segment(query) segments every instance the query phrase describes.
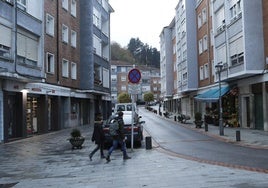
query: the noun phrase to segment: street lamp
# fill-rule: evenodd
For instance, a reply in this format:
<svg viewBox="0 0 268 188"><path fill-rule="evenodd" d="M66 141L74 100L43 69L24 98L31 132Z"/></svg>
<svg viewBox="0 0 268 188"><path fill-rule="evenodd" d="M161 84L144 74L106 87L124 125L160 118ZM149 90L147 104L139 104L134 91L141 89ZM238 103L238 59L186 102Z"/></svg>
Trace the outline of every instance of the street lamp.
<svg viewBox="0 0 268 188"><path fill-rule="evenodd" d="M219 111L220 109L219 116L219 133L222 137L224 134L223 122L222 115L223 113L222 108L222 104L221 89L221 74L222 68L223 66L221 62L219 63L214 67L218 70L217 71L219 76Z"/></svg>

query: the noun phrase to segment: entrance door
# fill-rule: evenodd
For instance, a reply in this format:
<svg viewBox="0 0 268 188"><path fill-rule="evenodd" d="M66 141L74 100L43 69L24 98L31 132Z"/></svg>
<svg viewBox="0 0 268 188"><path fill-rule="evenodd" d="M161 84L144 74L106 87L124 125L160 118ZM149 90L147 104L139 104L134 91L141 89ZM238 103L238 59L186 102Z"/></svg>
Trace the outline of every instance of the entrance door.
<svg viewBox="0 0 268 188"><path fill-rule="evenodd" d="M255 102L254 103L255 120L255 128L259 130L263 130L263 103L262 94L255 94L254 97Z"/></svg>
<svg viewBox="0 0 268 188"><path fill-rule="evenodd" d="M21 96L21 95L17 93L5 92L4 93L4 140L6 141L21 137L23 136L22 120L21 104L22 103Z"/></svg>

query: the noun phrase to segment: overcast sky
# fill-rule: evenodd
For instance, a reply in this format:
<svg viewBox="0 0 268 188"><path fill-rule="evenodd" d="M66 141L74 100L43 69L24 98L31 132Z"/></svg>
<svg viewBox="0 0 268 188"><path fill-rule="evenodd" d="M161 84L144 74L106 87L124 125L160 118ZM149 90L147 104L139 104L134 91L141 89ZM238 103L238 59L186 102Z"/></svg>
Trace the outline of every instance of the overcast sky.
<svg viewBox="0 0 268 188"><path fill-rule="evenodd" d="M129 42L131 38L138 38L144 43L146 43L150 46L155 47L160 51L160 40L159 36L163 28L164 27L169 25L175 15L175 8L179 0L108 0L114 11L111 15L111 41L114 41L118 43L123 47L126 47Z"/></svg>

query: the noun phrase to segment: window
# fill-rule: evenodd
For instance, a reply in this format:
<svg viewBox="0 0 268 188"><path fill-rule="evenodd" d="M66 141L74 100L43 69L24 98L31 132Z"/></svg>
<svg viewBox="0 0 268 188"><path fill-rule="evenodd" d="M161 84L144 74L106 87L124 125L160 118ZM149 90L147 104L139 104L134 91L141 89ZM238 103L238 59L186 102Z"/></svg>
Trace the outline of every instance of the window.
<svg viewBox="0 0 268 188"><path fill-rule="evenodd" d="M108 79L103 79L103 87L109 88L110 84L109 74L109 70L105 68L103 68L103 77Z"/></svg>
<svg viewBox="0 0 268 188"><path fill-rule="evenodd" d="M231 55L231 65L234 66L238 64L240 64L244 63L244 53L242 52L243 53L233 55L232 57Z"/></svg>
<svg viewBox="0 0 268 188"><path fill-rule="evenodd" d="M244 62L244 58L243 51L244 53L243 46L243 38L241 37L239 38L238 38L232 42L230 44L230 51L231 65L234 65L239 64Z"/></svg>
<svg viewBox="0 0 268 188"><path fill-rule="evenodd" d="M39 38L36 37L36 36L29 33L25 32L21 30L18 30L17 37L17 59L18 63L25 64L33 66L37 66L38 58L38 52Z"/></svg>
<svg viewBox="0 0 268 188"><path fill-rule="evenodd" d="M209 66L210 65L206 64L204 66L204 77L205 79L209 77Z"/></svg>
<svg viewBox="0 0 268 188"><path fill-rule="evenodd" d="M76 32L72 30L71 33L71 46L76 48L77 40L77 33Z"/></svg>
<svg viewBox="0 0 268 188"><path fill-rule="evenodd" d="M26 1L27 0L17 0L17 7L21 9L22 10L26 11L27 6Z"/></svg>
<svg viewBox="0 0 268 188"><path fill-rule="evenodd" d="M121 81L126 81L126 76L122 75L121 77Z"/></svg>
<svg viewBox="0 0 268 188"><path fill-rule="evenodd" d="M187 79L187 72L185 73L183 73L183 81L186 81Z"/></svg>
<svg viewBox="0 0 268 188"><path fill-rule="evenodd" d="M95 35L93 35L93 41L94 53L100 56L101 56L102 52L102 50L101 39L100 39Z"/></svg>
<svg viewBox="0 0 268 188"><path fill-rule="evenodd" d="M202 39L200 39L199 42L199 53L200 55L203 51L203 48Z"/></svg>
<svg viewBox="0 0 268 188"><path fill-rule="evenodd" d="M182 60L185 60L187 55L186 43L185 42L182 46L181 51L182 49Z"/></svg>
<svg viewBox="0 0 268 188"><path fill-rule="evenodd" d="M62 41L68 43L68 27L66 25L62 25Z"/></svg>
<svg viewBox="0 0 268 188"><path fill-rule="evenodd" d="M215 14L215 27L217 30L222 27L225 23L225 18L224 7L222 7L222 8L218 10Z"/></svg>
<svg viewBox="0 0 268 188"><path fill-rule="evenodd" d="M230 17L232 21L236 19L240 14L241 16L241 1L239 0L232 0L230 3L230 10L229 8L230 12Z"/></svg>
<svg viewBox="0 0 268 188"><path fill-rule="evenodd" d="M69 62L67 60L63 59L62 64L62 76L68 78L69 76L69 70L68 72L69 68Z"/></svg>
<svg viewBox="0 0 268 188"><path fill-rule="evenodd" d="M199 14L198 15L198 27L199 29L202 25L202 17L201 13Z"/></svg>
<svg viewBox="0 0 268 188"><path fill-rule="evenodd" d="M208 48L208 38L206 34L203 38L203 49L205 52Z"/></svg>
<svg viewBox="0 0 268 188"><path fill-rule="evenodd" d="M0 25L0 30L1 36L6 36L4 37L0 37L0 57L4 57L9 58L11 57L11 29L2 25Z"/></svg>
<svg viewBox="0 0 268 188"><path fill-rule="evenodd" d="M71 0L71 15L75 17L76 17L76 14L77 4L76 0Z"/></svg>
<svg viewBox="0 0 268 188"><path fill-rule="evenodd" d="M207 11L205 7L202 11L202 18L203 24L207 22Z"/></svg>
<svg viewBox="0 0 268 188"><path fill-rule="evenodd" d="M112 66L111 67L111 71L112 73L116 73L116 69L117 71L116 67Z"/></svg>
<svg viewBox="0 0 268 188"><path fill-rule="evenodd" d="M54 17L50 16L52 15L47 14L46 17L46 33L50 35L54 36Z"/></svg>
<svg viewBox="0 0 268 188"><path fill-rule="evenodd" d="M117 82L117 78L116 75L111 75L111 81L113 82Z"/></svg>
<svg viewBox="0 0 268 188"><path fill-rule="evenodd" d="M226 60L226 45L224 45L220 46L219 48L217 48L215 53L216 57L216 63L222 62L220 63L224 63L228 62Z"/></svg>
<svg viewBox="0 0 268 188"><path fill-rule="evenodd" d="M204 78L204 67L202 66L200 66L199 75L200 73L199 77L200 75L200 80L203 80Z"/></svg>
<svg viewBox="0 0 268 188"><path fill-rule="evenodd" d="M96 64L95 63L94 70L94 82L95 84L99 84L99 86L102 82L102 67Z"/></svg>
<svg viewBox="0 0 268 188"><path fill-rule="evenodd" d="M93 23L97 28L101 29L101 19L100 16L101 18L100 14L96 8L93 8Z"/></svg>
<svg viewBox="0 0 268 188"><path fill-rule="evenodd" d="M121 67L121 72L126 72L126 67Z"/></svg>
<svg viewBox="0 0 268 188"><path fill-rule="evenodd" d="M73 62L71 64L71 78L74 80L78 79L77 78L77 64Z"/></svg>
<svg viewBox="0 0 268 188"><path fill-rule="evenodd" d="M214 44L214 36L213 29L211 29L210 34L210 43L212 47Z"/></svg>
<svg viewBox="0 0 268 188"><path fill-rule="evenodd" d="M70 0L62 0L62 7L66 10L68 11L68 1Z"/></svg>
<svg viewBox="0 0 268 188"><path fill-rule="evenodd" d="M47 53L46 57L47 67L47 73L54 73L54 69L55 63L54 55L50 53Z"/></svg>
<svg viewBox="0 0 268 188"><path fill-rule="evenodd" d="M124 85L121 86L121 91L126 91L126 86Z"/></svg>

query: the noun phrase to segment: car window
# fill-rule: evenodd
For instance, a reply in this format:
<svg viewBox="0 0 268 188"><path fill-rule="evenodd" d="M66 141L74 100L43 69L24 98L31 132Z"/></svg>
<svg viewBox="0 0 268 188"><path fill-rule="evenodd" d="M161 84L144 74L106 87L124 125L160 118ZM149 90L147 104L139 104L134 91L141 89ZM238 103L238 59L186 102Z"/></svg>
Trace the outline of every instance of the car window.
<svg viewBox="0 0 268 188"><path fill-rule="evenodd" d="M125 111L125 106L123 105L118 105L117 107L117 111Z"/></svg>
<svg viewBox="0 0 268 188"><path fill-rule="evenodd" d="M127 105L127 111L132 111L132 105Z"/></svg>

